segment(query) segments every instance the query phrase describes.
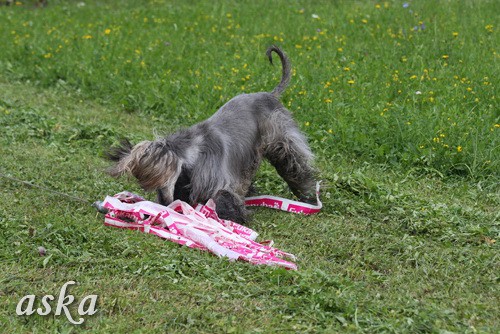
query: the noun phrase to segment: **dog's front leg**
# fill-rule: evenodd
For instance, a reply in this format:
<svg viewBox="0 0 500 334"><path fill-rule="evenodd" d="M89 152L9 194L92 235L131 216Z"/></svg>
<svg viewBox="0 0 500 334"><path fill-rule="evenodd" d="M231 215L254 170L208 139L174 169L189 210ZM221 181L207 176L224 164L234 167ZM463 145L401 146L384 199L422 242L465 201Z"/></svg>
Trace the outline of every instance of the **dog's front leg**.
<svg viewBox="0 0 500 334"><path fill-rule="evenodd" d="M214 197L214 201L216 205L216 211L218 216L223 219L230 220L234 222L242 224L247 222L249 219L249 212L245 207L243 199L239 196L232 192L227 190L219 190Z"/></svg>

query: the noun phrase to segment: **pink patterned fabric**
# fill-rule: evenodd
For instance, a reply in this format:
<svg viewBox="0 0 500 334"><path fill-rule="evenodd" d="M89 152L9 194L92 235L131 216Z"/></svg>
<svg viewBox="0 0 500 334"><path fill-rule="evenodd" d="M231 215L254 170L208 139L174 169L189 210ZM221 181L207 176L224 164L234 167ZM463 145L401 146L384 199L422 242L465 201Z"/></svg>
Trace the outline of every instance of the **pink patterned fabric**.
<svg viewBox="0 0 500 334"><path fill-rule="evenodd" d="M160 237L188 247L209 251L220 257L228 257L231 261L242 260L255 264L263 264L282 267L296 271L295 256L273 247L273 241L256 242L257 233L249 228L228 220L220 219L215 212L215 204L211 199L204 205L199 205L195 208L184 202L177 200L166 206L151 202L135 194L128 192L121 192L112 197L108 196L98 206L106 212L104 221L105 225L121 228L134 229ZM321 208L321 203L318 195L318 205L311 205L271 196L259 196L247 198L246 205L252 205L267 206L291 212L310 214L318 212ZM319 185L316 192L319 193Z"/></svg>

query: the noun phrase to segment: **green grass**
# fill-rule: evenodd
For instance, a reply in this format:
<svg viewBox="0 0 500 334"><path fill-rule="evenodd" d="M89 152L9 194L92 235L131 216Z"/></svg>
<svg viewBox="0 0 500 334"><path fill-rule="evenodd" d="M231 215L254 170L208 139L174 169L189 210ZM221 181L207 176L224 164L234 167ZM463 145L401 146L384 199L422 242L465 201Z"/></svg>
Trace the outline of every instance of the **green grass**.
<svg viewBox="0 0 500 334"><path fill-rule="evenodd" d="M269 65L264 55L267 46L274 43L284 48L294 64L293 82L282 98L310 140L323 181L323 212L311 218L256 208L251 226L260 233L260 240L274 239L278 247L298 256L296 272L229 261L141 234L102 226L103 219L89 205L0 177L0 326L3 332L176 332L238 332L495 333L499 331L498 253L500 192L500 109L498 104L499 52L497 1L410 1L406 9L401 1L374 2L356 1L228 1L224 2L114 1L50 1L47 8L35 11L27 1L11 7L0 7L0 173L92 202L125 189L142 193L133 180L111 178L104 173L107 165L101 154L122 136L138 141L188 126L208 117L229 98L240 93L269 90L279 81L280 69ZM71 279L79 283L69 291L80 301L87 294L99 294L98 312L79 326L72 325L61 315L18 317L14 311L20 298L28 294L57 295L62 285ZM292 196L267 163L260 172L256 185L265 193ZM38 255L38 246L47 248L47 256Z"/></svg>

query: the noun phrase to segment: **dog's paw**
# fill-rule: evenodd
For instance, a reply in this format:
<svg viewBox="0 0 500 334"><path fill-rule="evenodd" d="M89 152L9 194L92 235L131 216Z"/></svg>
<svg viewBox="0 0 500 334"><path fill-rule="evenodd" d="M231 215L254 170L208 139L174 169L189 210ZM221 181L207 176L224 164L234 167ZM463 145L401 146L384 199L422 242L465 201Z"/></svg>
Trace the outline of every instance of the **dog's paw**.
<svg viewBox="0 0 500 334"><path fill-rule="evenodd" d="M240 197L226 190L219 190L213 199L216 205L216 211L218 216L223 219L232 221L241 224L248 222L249 218L249 211L245 208L244 203Z"/></svg>

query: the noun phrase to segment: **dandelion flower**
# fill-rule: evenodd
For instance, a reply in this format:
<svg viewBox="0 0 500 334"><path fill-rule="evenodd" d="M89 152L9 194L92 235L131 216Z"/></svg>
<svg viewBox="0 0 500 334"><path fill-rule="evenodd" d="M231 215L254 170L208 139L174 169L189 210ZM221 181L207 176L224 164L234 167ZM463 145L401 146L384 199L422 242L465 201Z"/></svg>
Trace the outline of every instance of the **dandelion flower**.
<svg viewBox="0 0 500 334"><path fill-rule="evenodd" d="M88 34L86 35L85 35L81 38L86 39L92 39L93 38L92 35Z"/></svg>
<svg viewBox="0 0 500 334"><path fill-rule="evenodd" d="M111 33L111 29L107 28L109 29L105 29L104 32L105 35L109 35Z"/></svg>
<svg viewBox="0 0 500 334"><path fill-rule="evenodd" d="M355 81L354 80L350 80L346 82L351 85L355 83Z"/></svg>
<svg viewBox="0 0 500 334"><path fill-rule="evenodd" d="M458 153L462 152L463 149L462 146L458 146L457 148L457 152L460 152Z"/></svg>

